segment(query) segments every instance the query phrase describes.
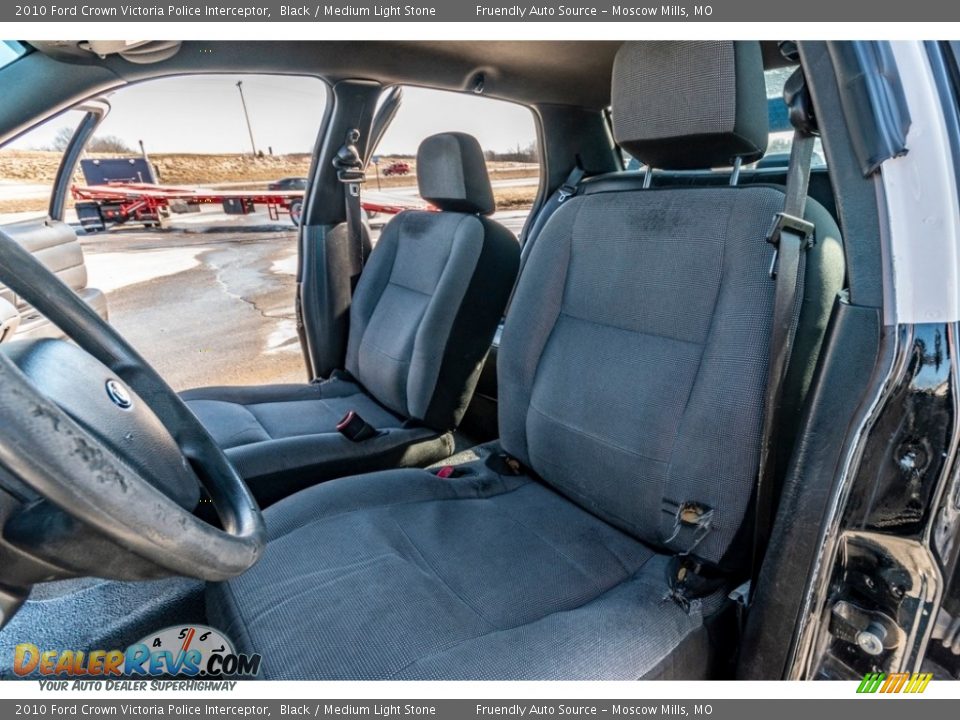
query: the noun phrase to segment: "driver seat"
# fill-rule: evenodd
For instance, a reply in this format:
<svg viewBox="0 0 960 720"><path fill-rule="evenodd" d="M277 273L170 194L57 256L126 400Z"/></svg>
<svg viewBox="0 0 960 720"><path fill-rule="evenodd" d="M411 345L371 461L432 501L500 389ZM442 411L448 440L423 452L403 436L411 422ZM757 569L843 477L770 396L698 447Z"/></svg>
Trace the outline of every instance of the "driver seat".
<svg viewBox="0 0 960 720"><path fill-rule="evenodd" d="M499 356L501 447L517 464L495 451L439 474L407 468L336 480L298 493L265 511L269 542L259 563L241 576L208 589L208 618L246 651L263 653L266 678L319 680L424 679L504 680L706 678L712 674L711 623L720 616L732 584L743 578L747 554L738 542L758 472L763 400L774 288L765 234L784 201L784 189L772 186L643 189L624 188L572 197L550 218L531 253L506 321ZM612 92L615 138L634 157L662 168L710 168L760 158L767 144L767 110L760 47L755 42L644 42L624 44L615 60ZM790 372L809 373L839 284L837 228L814 202L808 203L818 222L808 272L798 336L818 339L796 344ZM680 556L699 563L698 582L675 584Z"/></svg>

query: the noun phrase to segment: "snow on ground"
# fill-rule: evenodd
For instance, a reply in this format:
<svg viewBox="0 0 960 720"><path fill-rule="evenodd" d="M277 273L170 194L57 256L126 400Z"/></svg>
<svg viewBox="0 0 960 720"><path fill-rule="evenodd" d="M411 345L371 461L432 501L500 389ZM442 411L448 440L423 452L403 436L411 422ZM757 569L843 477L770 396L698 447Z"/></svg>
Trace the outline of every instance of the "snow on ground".
<svg viewBox="0 0 960 720"><path fill-rule="evenodd" d="M187 271L200 265L199 256L207 247L188 246L159 249L112 252L85 253L88 273L88 286L98 288L104 292L110 292L120 288Z"/></svg>

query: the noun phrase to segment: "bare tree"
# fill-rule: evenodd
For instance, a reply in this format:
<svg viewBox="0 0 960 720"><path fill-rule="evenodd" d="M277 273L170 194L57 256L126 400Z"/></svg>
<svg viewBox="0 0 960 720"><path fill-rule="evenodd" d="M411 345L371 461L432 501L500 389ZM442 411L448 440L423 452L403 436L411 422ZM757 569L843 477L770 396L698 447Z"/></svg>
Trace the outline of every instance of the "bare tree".
<svg viewBox="0 0 960 720"><path fill-rule="evenodd" d="M73 127L65 126L58 130L50 144L48 149L58 151L63 151L68 147L69 143L72 138L75 131Z"/></svg>

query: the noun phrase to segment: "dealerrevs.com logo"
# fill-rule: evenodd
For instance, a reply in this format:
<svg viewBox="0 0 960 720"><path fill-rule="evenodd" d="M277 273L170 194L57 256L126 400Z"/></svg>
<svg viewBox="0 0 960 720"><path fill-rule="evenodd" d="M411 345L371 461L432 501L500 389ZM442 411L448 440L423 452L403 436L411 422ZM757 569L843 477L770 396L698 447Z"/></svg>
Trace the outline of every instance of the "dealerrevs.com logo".
<svg viewBox="0 0 960 720"><path fill-rule="evenodd" d="M194 678L219 677L254 677L259 674L262 657L258 654L237 653L232 642L217 629L201 625L169 627L147 636L123 650L44 649L30 642L19 643L14 650L13 670L19 677L75 678L91 678L183 677Z"/></svg>

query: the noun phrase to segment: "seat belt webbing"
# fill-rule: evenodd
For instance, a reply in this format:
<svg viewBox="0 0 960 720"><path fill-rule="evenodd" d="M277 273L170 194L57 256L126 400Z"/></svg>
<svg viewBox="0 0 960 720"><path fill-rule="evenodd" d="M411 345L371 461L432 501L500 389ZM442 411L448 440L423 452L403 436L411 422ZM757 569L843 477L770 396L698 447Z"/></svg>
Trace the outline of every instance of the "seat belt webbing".
<svg viewBox="0 0 960 720"><path fill-rule="evenodd" d="M771 330L761 443L760 464L756 488L751 584L754 588L770 533L775 509L776 438L783 398L783 384L788 369L803 298L806 251L814 242L814 225L804 219L815 135L797 129L794 136L786 182L786 191L783 211L775 216L766 240L775 247L769 273L776 283Z"/></svg>
<svg viewBox="0 0 960 720"><path fill-rule="evenodd" d="M585 171L580 166L579 159L562 184L547 200L534 218L524 235L524 240L522 245L520 261L515 282L506 306L505 314L510 308L517 285L537 238L549 219L559 208L563 203L579 191L579 186L585 175Z"/></svg>
<svg viewBox="0 0 960 720"><path fill-rule="evenodd" d="M580 167L578 162L573 168L559 188L549 198L537 214L525 236L523 246L523 255L524 259L528 256L534 242L553 213L568 199L578 193L579 186L585 175L585 171Z"/></svg>

